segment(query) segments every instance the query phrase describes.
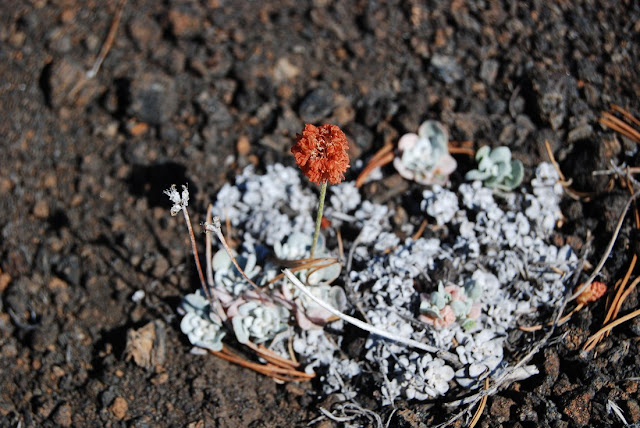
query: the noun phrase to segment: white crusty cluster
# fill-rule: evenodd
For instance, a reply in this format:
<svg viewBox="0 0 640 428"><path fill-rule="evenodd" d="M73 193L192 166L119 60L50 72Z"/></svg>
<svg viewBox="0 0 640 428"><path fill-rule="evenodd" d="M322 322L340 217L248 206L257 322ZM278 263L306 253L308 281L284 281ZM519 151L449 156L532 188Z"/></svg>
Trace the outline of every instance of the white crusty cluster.
<svg viewBox="0 0 640 428"><path fill-rule="evenodd" d="M478 386L483 376L497 376L505 366L503 347L507 332L515 327L518 316L534 316L542 305L555 305L561 299L564 288L563 273L573 269L578 260L569 247L558 248L549 243L549 235L562 216L559 207L561 192L555 170L550 164L540 164L528 192L522 185L517 191L508 193L483 187L480 181L462 184L456 190L435 186L423 192L422 211L440 227L433 227L428 237L402 239L395 235L389 219L394 215L388 207L363 200L353 182L330 187L328 217L343 224L347 223L360 232L355 242L345 241L345 252L354 254L351 271L343 269L334 285L345 287L346 295L369 323L384 330L446 350L458 357L464 366L459 369L446 360L373 336L367 337L360 358L347 358L341 348L341 322L332 324L331 329L301 329L290 316L293 348L309 371L322 367L324 392L353 393L350 381L365 368L374 368L381 374L379 388L384 403L389 404L400 397L422 400L446 394L456 383L463 387ZM290 236L312 236L317 196L303 185L298 170L280 165L268 166L266 174L258 176L250 166L231 184L225 185L218 194L213 213L243 232L245 249L264 244L270 252L283 256L292 252ZM421 321L419 309L426 297L440 289L474 289L474 303L481 306L480 315L471 323L442 323L438 327ZM246 308L242 322L236 321L243 335L253 337L268 329L267 338L284 329L285 313L261 313L255 305ZM261 271L255 260L243 254L247 266L257 275ZM219 279L231 293L236 292L229 276ZM422 218L414 218L404 230L417 230ZM257 327L250 324L253 319L261 321ZM263 275L270 268L262 266ZM196 339L203 335L191 333Z"/></svg>

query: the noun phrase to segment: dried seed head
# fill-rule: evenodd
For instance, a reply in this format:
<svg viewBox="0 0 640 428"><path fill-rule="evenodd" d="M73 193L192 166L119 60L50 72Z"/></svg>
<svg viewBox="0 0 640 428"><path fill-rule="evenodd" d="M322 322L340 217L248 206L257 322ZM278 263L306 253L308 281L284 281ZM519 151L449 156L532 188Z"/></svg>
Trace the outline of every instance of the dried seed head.
<svg viewBox="0 0 640 428"><path fill-rule="evenodd" d="M607 290L607 286L602 282L594 281L578 296L576 300L578 304L586 305L591 302L598 300ZM579 289L582 285L578 286L578 290Z"/></svg>
<svg viewBox="0 0 640 428"><path fill-rule="evenodd" d="M302 134L297 134L297 141L291 150L298 165L311 182L319 184L327 181L331 184L339 184L344 178L344 173L349 166L348 143L345 135L338 126L329 124L322 125L318 127L310 124L306 124Z"/></svg>

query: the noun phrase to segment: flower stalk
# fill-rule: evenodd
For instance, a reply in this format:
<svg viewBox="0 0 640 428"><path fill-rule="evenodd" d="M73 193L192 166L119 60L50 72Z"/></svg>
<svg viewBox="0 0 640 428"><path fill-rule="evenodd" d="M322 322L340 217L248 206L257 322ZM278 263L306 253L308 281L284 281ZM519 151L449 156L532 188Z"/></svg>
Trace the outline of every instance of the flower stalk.
<svg viewBox="0 0 640 428"><path fill-rule="evenodd" d="M349 167L348 142L344 133L338 126L329 124L322 125L318 127L310 124L306 124L302 134L298 134L296 143L291 149L297 164L310 181L321 185L319 204L313 240L310 252L310 258L313 258L319 235L328 181L332 184L339 184L344 178L344 173Z"/></svg>
<svg viewBox="0 0 640 428"><path fill-rule="evenodd" d="M313 239L310 251L310 258L313 259L316 246L318 241L322 220L323 215L324 203L326 195L327 185L327 181L324 181L321 186L320 194L319 199L319 203L317 215Z"/></svg>

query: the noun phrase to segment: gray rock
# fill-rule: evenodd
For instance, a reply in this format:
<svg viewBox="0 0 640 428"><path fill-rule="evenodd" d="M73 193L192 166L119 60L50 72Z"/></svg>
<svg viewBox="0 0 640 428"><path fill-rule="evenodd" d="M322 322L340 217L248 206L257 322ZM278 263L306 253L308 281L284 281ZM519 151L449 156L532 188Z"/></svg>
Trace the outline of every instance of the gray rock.
<svg viewBox="0 0 640 428"><path fill-rule="evenodd" d="M299 115L304 122L315 123L320 121L331 114L335 106L335 94L332 90L325 88L319 88L308 93L301 103L299 109Z"/></svg>
<svg viewBox="0 0 640 428"><path fill-rule="evenodd" d="M227 108L225 104L221 102L218 98L207 91L202 91L196 99L196 104L204 113L206 115L208 124L212 125L216 125L219 127L226 127L231 125L233 121L233 117Z"/></svg>
<svg viewBox="0 0 640 428"><path fill-rule="evenodd" d="M145 73L133 81L130 89L131 103L129 107L130 113L136 116L141 121L154 125L160 125L170 119L177 109L178 101L176 87L174 80L166 75L158 73Z"/></svg>
<svg viewBox="0 0 640 428"><path fill-rule="evenodd" d="M462 68L455 57L438 54L434 54L431 59L431 70L445 83L449 84L463 79L464 77L464 72Z"/></svg>

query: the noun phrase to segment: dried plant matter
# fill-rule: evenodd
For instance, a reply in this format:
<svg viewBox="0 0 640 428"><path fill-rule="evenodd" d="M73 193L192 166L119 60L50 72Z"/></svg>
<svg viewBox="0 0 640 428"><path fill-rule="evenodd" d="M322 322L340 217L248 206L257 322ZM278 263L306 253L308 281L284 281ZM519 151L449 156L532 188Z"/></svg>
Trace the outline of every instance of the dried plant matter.
<svg viewBox="0 0 640 428"><path fill-rule="evenodd" d="M166 351L166 327L162 321L153 321L136 330L130 328L127 332L127 339L125 351L125 357L127 361L132 359L137 365L146 369L161 368L165 361Z"/></svg>

